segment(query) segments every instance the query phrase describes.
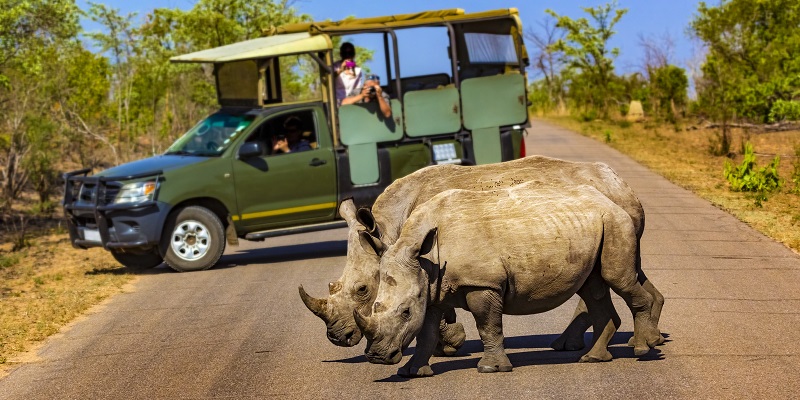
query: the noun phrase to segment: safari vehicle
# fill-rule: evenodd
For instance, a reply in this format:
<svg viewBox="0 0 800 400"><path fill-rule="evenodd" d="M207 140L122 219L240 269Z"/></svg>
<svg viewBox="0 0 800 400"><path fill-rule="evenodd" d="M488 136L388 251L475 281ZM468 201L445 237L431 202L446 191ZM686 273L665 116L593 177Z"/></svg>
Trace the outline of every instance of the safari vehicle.
<svg viewBox="0 0 800 400"><path fill-rule="evenodd" d="M390 182L428 165L450 163L469 165L499 162L523 157L522 132L528 122L525 68L528 62L517 9L507 9L467 14L461 8L382 17L296 24L269 29L259 38L172 58L171 62L213 64L220 109L196 125L161 155L121 165L90 176L89 168L65 174L66 188L63 203L72 244L79 248L104 247L122 264L131 268L150 268L164 261L178 271L203 270L215 265L227 244L236 245L239 239L259 240L280 235L344 227L345 223L337 217L337 208L342 199L353 198L357 205L369 206ZM333 64L338 51L333 44L336 37L356 38L364 33L382 38L386 73L382 88L389 96L393 115L385 119L374 102L336 107ZM442 34L446 72L416 76L402 76L399 46L405 31L423 29ZM283 77L301 57L314 67L313 97L304 98L288 95ZM299 124L310 150L273 155L273 141L290 118ZM416 63L430 54L414 56Z"/></svg>

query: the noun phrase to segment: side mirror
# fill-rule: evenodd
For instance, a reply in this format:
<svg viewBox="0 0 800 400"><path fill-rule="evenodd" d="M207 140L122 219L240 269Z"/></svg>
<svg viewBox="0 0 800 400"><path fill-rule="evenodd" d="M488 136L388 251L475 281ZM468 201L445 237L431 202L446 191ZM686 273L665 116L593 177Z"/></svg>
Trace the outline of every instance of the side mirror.
<svg viewBox="0 0 800 400"><path fill-rule="evenodd" d="M257 157L261 155L263 150L261 145L257 142L247 142L240 147L238 151L238 159L245 159L250 158Z"/></svg>

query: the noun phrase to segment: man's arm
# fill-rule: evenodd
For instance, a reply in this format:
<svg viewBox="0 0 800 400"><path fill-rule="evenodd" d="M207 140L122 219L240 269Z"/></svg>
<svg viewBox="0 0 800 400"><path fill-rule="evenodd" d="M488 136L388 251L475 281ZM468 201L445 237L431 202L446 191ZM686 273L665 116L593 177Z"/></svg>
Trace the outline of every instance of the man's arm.
<svg viewBox="0 0 800 400"><path fill-rule="evenodd" d="M341 105L348 105L357 103L361 101L362 101L365 96L362 92L358 94L353 96L347 97L346 98L342 100Z"/></svg>
<svg viewBox="0 0 800 400"><path fill-rule="evenodd" d="M383 113L384 117L388 119L392 117L392 110L390 105L386 98L384 98L384 94L380 86L376 86L376 94L377 100L379 104L381 112Z"/></svg>

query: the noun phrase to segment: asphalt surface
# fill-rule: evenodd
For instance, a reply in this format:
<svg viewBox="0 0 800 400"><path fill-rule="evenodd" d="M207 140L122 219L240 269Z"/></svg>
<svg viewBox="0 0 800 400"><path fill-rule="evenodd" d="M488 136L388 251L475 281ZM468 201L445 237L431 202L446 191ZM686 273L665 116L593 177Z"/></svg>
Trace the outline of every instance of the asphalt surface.
<svg viewBox="0 0 800 400"><path fill-rule="evenodd" d="M371 365L362 354L364 343L352 348L336 348L325 339L323 323L304 308L296 289L302 283L313 296L325 296L328 282L338 278L344 265L346 231L338 230L278 238L228 249L217 267L209 271L178 274L162 266L144 273L127 293L118 295L51 339L31 359L0 381L0 399L121 399L225 398L242 399L291 398L670 398L797 398L800 361L800 287L800 256L607 146L562 129L536 122L527 137L527 154L541 154L571 160L607 162L632 186L646 209L646 227L642 245L644 269L666 299L660 326L669 341L640 359L625 344L632 333L631 315L618 297L614 302L624 321L610 348L614 361L598 364L576 364L582 352L555 352L547 346L569 322L576 300L543 315L503 318L507 352L515 367L512 373L480 374L475 369L483 350L471 315L460 311L459 318L467 328L468 341L456 357L431 359L435 377L407 381L394 374L399 366Z"/></svg>

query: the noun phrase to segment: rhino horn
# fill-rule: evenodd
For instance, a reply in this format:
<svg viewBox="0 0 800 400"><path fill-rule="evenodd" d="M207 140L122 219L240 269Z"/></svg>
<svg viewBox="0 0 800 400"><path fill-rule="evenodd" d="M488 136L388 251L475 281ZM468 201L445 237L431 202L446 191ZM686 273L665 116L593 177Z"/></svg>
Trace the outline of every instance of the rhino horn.
<svg viewBox="0 0 800 400"><path fill-rule="evenodd" d="M368 337L374 337L375 328L374 321L366 317L362 316L358 309L356 309L353 311L355 322L359 329Z"/></svg>
<svg viewBox="0 0 800 400"><path fill-rule="evenodd" d="M318 299L311 296L305 291L302 285L299 288L299 292L302 300L308 309L315 315L327 322L328 318L327 305L327 299Z"/></svg>

